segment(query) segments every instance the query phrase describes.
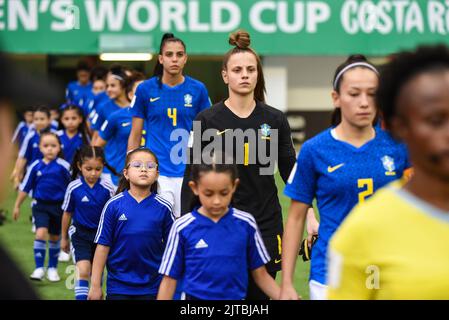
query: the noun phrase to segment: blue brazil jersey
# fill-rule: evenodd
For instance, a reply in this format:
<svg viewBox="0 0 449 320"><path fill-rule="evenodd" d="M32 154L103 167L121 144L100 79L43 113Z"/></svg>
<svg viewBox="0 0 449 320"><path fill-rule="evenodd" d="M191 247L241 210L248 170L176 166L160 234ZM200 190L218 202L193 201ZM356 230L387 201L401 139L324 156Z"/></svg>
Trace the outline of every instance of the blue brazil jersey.
<svg viewBox="0 0 449 320"><path fill-rule="evenodd" d="M378 189L392 181L402 177L404 169L409 168L408 155L405 146L394 141L389 134L376 127L376 137L358 148L347 143L336 139L331 129L326 130L303 144L285 189L284 194L297 201L311 205L315 197L317 201L317 206L320 216L319 237L312 251L310 279L325 284L326 274L326 256L328 241L348 214L357 203L365 201L369 197Z"/></svg>
<svg viewBox="0 0 449 320"><path fill-rule="evenodd" d="M132 126L132 117L129 108L120 108L120 109L111 114L104 122L100 128L99 135L103 140L108 141L104 149L105 151L106 162L111 166L120 174L124 168L127 150L128 138L130 134ZM118 185L119 177L112 175L112 179L114 184ZM106 168L104 172L109 172Z"/></svg>
<svg viewBox="0 0 449 320"><path fill-rule="evenodd" d="M81 132L76 134L71 138L69 137L64 130L59 130L57 133L61 143L62 152L63 152L64 159L70 163L72 163L77 150L81 148L84 143Z"/></svg>
<svg viewBox="0 0 449 320"><path fill-rule="evenodd" d="M216 223L194 210L189 214L183 216L175 222L171 231L160 269L160 273L176 279L183 279L183 288L186 293L200 299L224 300L243 299L246 295L248 283L248 269L253 270L258 268L270 261L270 257L266 249L255 220L251 214L232 208Z"/></svg>
<svg viewBox="0 0 449 320"><path fill-rule="evenodd" d="M66 92L66 100L71 103L75 104L79 106L82 106L92 91L92 83L90 82L86 85L81 85L76 81L72 81L67 85Z"/></svg>
<svg viewBox="0 0 449 320"><path fill-rule="evenodd" d="M73 181L68 185L62 207L62 210L72 213L72 220L74 225L78 225L90 229L97 229L102 211L106 203L115 193L115 187L100 178L92 188L88 185L83 177L80 178Z"/></svg>
<svg viewBox="0 0 449 320"><path fill-rule="evenodd" d="M27 193L33 190L33 198L37 200L52 202L61 202L63 201L66 189L70 181L70 164L63 159L58 158L46 164L42 159L36 161L31 164L24 179L19 187L20 190Z"/></svg>
<svg viewBox="0 0 449 320"><path fill-rule="evenodd" d="M83 106L83 112L85 112L87 120L88 119L89 119L90 123L93 123L95 117L97 116L96 111L99 105L102 104L110 99L106 93L107 92L101 92L96 95L92 93L87 99Z"/></svg>
<svg viewBox="0 0 449 320"><path fill-rule="evenodd" d="M171 206L167 201L156 194L152 194L139 203L130 195L128 191L124 191L108 201L103 210L95 239L96 243L111 247L107 260L107 294L144 295L149 294L156 295L161 279L158 271L170 229L174 221Z"/></svg>
<svg viewBox="0 0 449 320"><path fill-rule="evenodd" d="M193 126L193 121L198 113L211 105L206 88L203 83L185 75L184 82L174 87L170 87L164 84L160 84L155 76L145 81L138 86L135 97L131 105L133 117L145 119L147 132L146 139L146 147L153 151L158 158L160 165L159 169L161 175L171 177L182 177L185 169L185 161L181 164L171 162L170 153L173 147L181 141L180 137L175 137L175 141L171 141L170 136L175 129L184 129L187 133L187 137ZM187 138L183 149L187 150Z"/></svg>
<svg viewBox="0 0 449 320"><path fill-rule="evenodd" d="M96 107L96 113L92 119L91 123L94 130L99 131L101 130L101 127L106 119L112 114L122 108L114 102L114 100L107 98L109 99L102 99L100 103Z"/></svg>

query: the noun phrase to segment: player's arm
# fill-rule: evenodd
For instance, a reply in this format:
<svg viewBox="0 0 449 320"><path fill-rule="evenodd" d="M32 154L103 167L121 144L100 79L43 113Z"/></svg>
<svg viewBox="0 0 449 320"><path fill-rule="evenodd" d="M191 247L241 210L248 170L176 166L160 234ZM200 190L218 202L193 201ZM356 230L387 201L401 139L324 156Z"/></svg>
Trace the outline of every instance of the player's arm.
<svg viewBox="0 0 449 320"><path fill-rule="evenodd" d="M297 294L295 288L294 290L293 282L295 267L301 241L304 230L304 225L308 209L309 209L310 205L292 199L288 214L287 221L285 226L283 238L282 263L282 274L281 299L297 299Z"/></svg>
<svg viewBox="0 0 449 320"><path fill-rule="evenodd" d="M27 163L27 159L23 157L18 157L16 161L14 169L11 175L11 179L13 182L14 188L17 189L18 185L19 187L20 182L23 178L24 174L24 169Z"/></svg>
<svg viewBox="0 0 449 320"><path fill-rule="evenodd" d="M273 300L279 300L281 290L279 286L276 282L268 273L265 266L262 266L258 268L251 271L252 276L254 280L261 290L268 296Z"/></svg>
<svg viewBox="0 0 449 320"><path fill-rule="evenodd" d="M68 233L68 231L71 220L72 213L65 211L64 211L62 219L61 232L61 248L64 252L69 253L70 249Z"/></svg>
<svg viewBox="0 0 449 320"><path fill-rule="evenodd" d="M127 149L128 151L133 150L139 147L141 142L142 136L142 132L144 123L144 119L136 117L132 117L132 127L131 132L129 136Z"/></svg>
<svg viewBox="0 0 449 320"><path fill-rule="evenodd" d="M13 218L16 222L17 221L20 215L20 208L22 204L27 197L27 193L23 191L19 191L14 207L13 214Z"/></svg>
<svg viewBox="0 0 449 320"><path fill-rule="evenodd" d="M110 247L99 244L97 244L94 257L92 269L91 282L91 287L88 296L88 300L101 300L103 297L102 286L101 288L102 282L102 277L106 262L110 249Z"/></svg>
<svg viewBox="0 0 449 320"><path fill-rule="evenodd" d="M176 289L177 281L177 280L168 276L164 275L159 288L157 296L157 300L172 300Z"/></svg>
<svg viewBox="0 0 449 320"><path fill-rule="evenodd" d="M99 147L103 147L106 146L107 142L107 141L102 138L102 137L98 135L96 139L93 143L93 146Z"/></svg>
<svg viewBox="0 0 449 320"><path fill-rule="evenodd" d="M312 245L312 238L315 234L316 237L318 235L319 223L316 218L314 208L310 207L307 212L307 216L306 223L308 245L310 249Z"/></svg>

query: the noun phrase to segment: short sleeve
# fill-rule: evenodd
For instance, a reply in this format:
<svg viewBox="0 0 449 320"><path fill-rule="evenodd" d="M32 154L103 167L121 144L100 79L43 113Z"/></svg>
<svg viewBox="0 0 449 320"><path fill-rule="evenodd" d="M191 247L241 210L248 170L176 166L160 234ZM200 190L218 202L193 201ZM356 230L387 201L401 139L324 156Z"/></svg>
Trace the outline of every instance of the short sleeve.
<svg viewBox="0 0 449 320"><path fill-rule="evenodd" d="M108 141L112 138L113 138L117 130L116 125L117 122L115 117L111 115L111 117L104 121L100 128L99 133L99 135L103 140Z"/></svg>
<svg viewBox="0 0 449 320"><path fill-rule="evenodd" d="M199 112L204 110L210 107L211 105L211 101L209 97L207 88L204 85L201 87L201 91L199 103Z"/></svg>
<svg viewBox="0 0 449 320"><path fill-rule="evenodd" d="M159 273L170 277L176 279L180 279L184 272L184 262L185 256L184 239L179 229L180 225L178 219L173 225L169 234L168 240L159 270Z"/></svg>
<svg viewBox="0 0 449 320"><path fill-rule="evenodd" d="M113 237L117 219L115 219L116 213L116 206L113 201L109 201L105 206L103 210L95 239L95 243L110 247L113 242Z"/></svg>
<svg viewBox="0 0 449 320"><path fill-rule="evenodd" d="M19 187L19 190L28 193L32 190L33 190L36 184L37 172L37 166L39 162L40 161L35 161L28 169L26 174L22 182Z"/></svg>
<svg viewBox="0 0 449 320"><path fill-rule="evenodd" d="M62 210L68 212L73 213L75 210L75 206L73 192L73 188L69 188L71 187L69 186L66 191L65 198L64 196L64 201L62 206Z"/></svg>
<svg viewBox="0 0 449 320"><path fill-rule="evenodd" d="M315 196L317 179L316 172L313 160L314 159L312 150L310 144L305 143L299 153L296 163L291 172L284 191L284 194L294 200L302 202L311 205Z"/></svg>
<svg viewBox="0 0 449 320"><path fill-rule="evenodd" d="M145 94L143 85L141 83L137 88L135 95L132 102L131 103L131 107L130 109L132 117L135 117L144 119L146 118L145 113L145 106L146 108L145 98L146 94Z"/></svg>
<svg viewBox="0 0 449 320"><path fill-rule="evenodd" d="M269 254L265 246L259 230L255 221L253 220L254 226L248 226L249 232L248 255L248 266L250 270L254 270L268 263L271 259Z"/></svg>

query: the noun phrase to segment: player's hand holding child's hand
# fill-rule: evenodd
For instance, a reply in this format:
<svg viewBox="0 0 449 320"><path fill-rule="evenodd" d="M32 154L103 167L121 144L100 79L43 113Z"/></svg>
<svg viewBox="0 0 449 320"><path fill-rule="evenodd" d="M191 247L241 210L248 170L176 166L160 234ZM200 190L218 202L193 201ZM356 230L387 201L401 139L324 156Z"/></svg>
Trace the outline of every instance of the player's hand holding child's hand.
<svg viewBox="0 0 449 320"><path fill-rule="evenodd" d="M293 286L282 286L281 289L280 300L300 300L301 298L297 293Z"/></svg>

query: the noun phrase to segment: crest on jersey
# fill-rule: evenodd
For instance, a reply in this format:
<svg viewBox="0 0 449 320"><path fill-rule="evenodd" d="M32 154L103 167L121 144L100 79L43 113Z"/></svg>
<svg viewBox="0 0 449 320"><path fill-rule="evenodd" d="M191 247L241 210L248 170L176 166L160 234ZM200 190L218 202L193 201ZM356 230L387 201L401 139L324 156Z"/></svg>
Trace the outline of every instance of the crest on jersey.
<svg viewBox="0 0 449 320"><path fill-rule="evenodd" d="M184 104L185 102L184 106L187 107L192 107L192 103L193 99L192 95L189 94L185 94L184 97Z"/></svg>
<svg viewBox="0 0 449 320"><path fill-rule="evenodd" d="M261 125L261 127L262 139L266 140L270 140L271 128L269 125L265 123L266 124Z"/></svg>
<svg viewBox="0 0 449 320"><path fill-rule="evenodd" d="M381 158L381 160L383 164L384 169L386 170L385 175L392 176L396 175L396 171L395 173L396 168L395 166L394 159L388 156L385 156Z"/></svg>

